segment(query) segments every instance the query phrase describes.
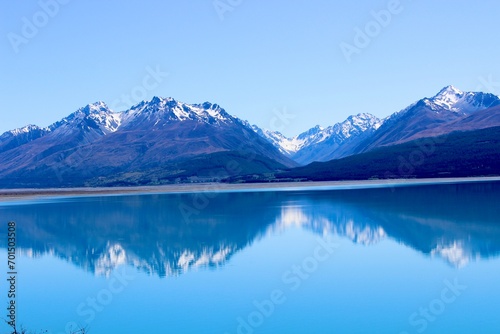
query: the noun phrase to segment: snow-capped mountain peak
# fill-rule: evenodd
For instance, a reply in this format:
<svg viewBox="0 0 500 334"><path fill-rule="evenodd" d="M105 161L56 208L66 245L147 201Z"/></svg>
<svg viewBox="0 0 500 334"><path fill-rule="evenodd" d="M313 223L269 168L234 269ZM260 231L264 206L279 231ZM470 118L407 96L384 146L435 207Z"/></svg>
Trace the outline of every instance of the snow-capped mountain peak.
<svg viewBox="0 0 500 334"><path fill-rule="evenodd" d="M422 100L428 107L437 112L444 110L466 115L477 111L486 109L500 104L500 99L495 95L487 93L475 92L464 92L451 85L444 88L432 98L426 98Z"/></svg>
<svg viewBox="0 0 500 334"><path fill-rule="evenodd" d="M297 151L297 142L292 138L288 138L278 131L273 131L266 129L262 129L255 125L251 126L252 130L268 141L276 147L282 153L286 155L291 155Z"/></svg>
<svg viewBox="0 0 500 334"><path fill-rule="evenodd" d="M198 115L203 116L206 114L215 119L221 121L227 121L231 119L232 118L228 113L227 115L226 111L217 104L213 104L209 102L204 102L206 103L194 105L194 110Z"/></svg>
<svg viewBox="0 0 500 334"><path fill-rule="evenodd" d="M455 87L450 85L444 88L437 94L429 100L432 103L448 110L455 111L459 111L457 107L460 101L461 102L465 95L465 93Z"/></svg>
<svg viewBox="0 0 500 334"><path fill-rule="evenodd" d="M88 115L97 113L106 112L104 113L111 112L111 111L105 102L101 101L99 101L94 103L86 105L85 107L79 109L78 111L80 111Z"/></svg>
<svg viewBox="0 0 500 334"><path fill-rule="evenodd" d="M121 123L121 114L110 110L106 103L99 101L85 106L59 121L49 126L50 131L60 131L64 132L71 131L75 128L93 129L104 135L114 132L117 130Z"/></svg>
<svg viewBox="0 0 500 334"><path fill-rule="evenodd" d="M443 96L447 96L454 95L461 96L465 93L464 92L452 85L449 85L445 87L434 97Z"/></svg>
<svg viewBox="0 0 500 334"><path fill-rule="evenodd" d="M158 96L154 96L151 101L151 103L155 104L159 104L166 100L170 101L174 101L174 99L170 98L165 98L167 99Z"/></svg>
<svg viewBox="0 0 500 334"><path fill-rule="evenodd" d="M51 132L49 128L42 128L36 125L31 124L26 126L12 130L6 132L0 135L0 153L7 150L11 149L42 137Z"/></svg>
<svg viewBox="0 0 500 334"><path fill-rule="evenodd" d="M312 128L302 133L295 137L299 140L306 140L309 138L316 136L320 133L325 130L324 127L320 126L321 125L317 125Z"/></svg>
<svg viewBox="0 0 500 334"><path fill-rule="evenodd" d="M367 113L358 113L360 114L350 116L343 122L337 124L332 127L333 132L344 135L345 140L355 134L361 133L369 129L378 129L383 122L382 120L371 114Z"/></svg>
<svg viewBox="0 0 500 334"><path fill-rule="evenodd" d="M45 130L36 125L31 124L26 126L12 130L8 131L1 136L4 136L9 135L13 136L17 136L22 134L26 134L33 131Z"/></svg>
<svg viewBox="0 0 500 334"><path fill-rule="evenodd" d="M252 129L257 133L266 139L276 147L283 153L292 157L301 151L307 151L313 155L315 151L322 145L321 149L326 149L326 146L332 146L332 151L348 139L354 136L358 136L369 130L375 130L379 128L384 121L368 113L361 113L359 114L350 116L343 122L324 128L318 125L292 138L288 138L276 131L272 131L260 128L254 125ZM303 160L307 163L307 158Z"/></svg>
<svg viewBox="0 0 500 334"><path fill-rule="evenodd" d="M141 123L148 124L152 123L151 126L156 127L162 126L170 122L192 120L210 124L227 123L231 123L238 119L231 116L222 108L219 105L208 102L193 105L174 100L173 98L164 98L155 96L151 101L143 101L123 113L123 124L136 124Z"/></svg>

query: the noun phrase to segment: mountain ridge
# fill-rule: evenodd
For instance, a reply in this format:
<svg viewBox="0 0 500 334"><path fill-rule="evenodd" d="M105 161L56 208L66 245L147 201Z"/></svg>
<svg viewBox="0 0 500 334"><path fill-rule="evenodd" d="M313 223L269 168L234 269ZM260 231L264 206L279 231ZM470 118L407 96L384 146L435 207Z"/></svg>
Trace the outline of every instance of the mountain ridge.
<svg viewBox="0 0 500 334"><path fill-rule="evenodd" d="M472 92L464 92L451 85L445 87L432 97L420 99L407 107L384 118L380 119L369 113L361 113L349 116L346 120L327 127L316 126L294 137L288 138L279 133L253 126L254 130L269 141L283 153L303 165L316 161L327 161L365 152L375 148L395 144L414 139L416 134L422 131L426 131L427 135L432 135L429 128L438 127L446 123L452 122L480 111L500 105L500 98L492 93ZM358 129L354 125L353 118L358 118Z"/></svg>
<svg viewBox="0 0 500 334"><path fill-rule="evenodd" d="M437 94L431 98L425 98L421 99L402 110L391 115L385 119L384 123L373 136L360 145L360 149L354 153L360 153L367 152L375 148L386 146L407 141L415 137L420 132L425 131L429 134L432 130L444 124L456 121L461 118L466 117L476 112L492 108L500 105L500 97L489 93L473 92L463 92L452 86L447 86Z"/></svg>
<svg viewBox="0 0 500 334"><path fill-rule="evenodd" d="M216 181L254 175L271 174L317 161L322 162L332 161L423 138L439 136L459 131L472 131L500 126L500 97L489 93L465 92L448 85L431 98L423 98L382 120L367 112L359 113L328 127L316 126L292 138L288 138L279 132L262 129L228 113L216 103L187 104L171 98L154 97L149 101L142 101L122 112L114 112L102 101L89 104L44 128L34 125L30 125L0 134L0 187L21 186L81 186L161 184L167 182L191 182Z"/></svg>
<svg viewBox="0 0 500 334"><path fill-rule="evenodd" d="M244 121L230 115L218 105L209 103L191 105L166 98L155 97L150 101L144 101L121 113L116 113L110 110L104 102L97 102L84 107L48 127L42 134L9 145L8 150L4 142L0 142L0 147L6 147L0 154L0 182L2 186L27 184L31 186L54 185L81 186L95 178L131 173L147 174L150 169L172 168L173 164L195 158L200 155L207 155L219 152L234 152L238 157L235 161L242 171L248 170L245 165L249 164L266 166L272 170L298 165L284 156L273 146L254 132ZM238 169L231 165L230 154L223 159L228 176ZM23 131L15 131L12 136L19 135ZM168 179L175 179L175 175L169 174ZM221 159L208 161L220 163ZM182 174L186 170L178 170Z"/></svg>
<svg viewBox="0 0 500 334"><path fill-rule="evenodd" d="M345 180L388 179L428 178L449 177L493 176L500 175L500 126L471 131L456 131L436 137L421 138L395 145L381 147L367 152L326 162L316 162L274 175L273 181L299 180L306 181Z"/></svg>

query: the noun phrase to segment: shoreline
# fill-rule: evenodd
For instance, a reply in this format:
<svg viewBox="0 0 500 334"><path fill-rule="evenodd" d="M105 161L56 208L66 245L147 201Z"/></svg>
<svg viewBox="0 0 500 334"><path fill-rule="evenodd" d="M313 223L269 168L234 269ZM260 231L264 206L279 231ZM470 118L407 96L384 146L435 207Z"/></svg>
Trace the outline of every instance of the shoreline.
<svg viewBox="0 0 500 334"><path fill-rule="evenodd" d="M17 189L0 189L0 202L9 202L21 200L32 200L52 198L105 196L122 195L163 194L208 192L275 191L316 190L355 189L418 185L481 182L489 182L500 181L500 177L467 177L463 178L441 178L374 180L332 181L283 182L271 183L241 183L237 184L215 183L183 184L179 184L152 186L122 187L87 188L86 187L76 188L51 188L39 189L35 188Z"/></svg>

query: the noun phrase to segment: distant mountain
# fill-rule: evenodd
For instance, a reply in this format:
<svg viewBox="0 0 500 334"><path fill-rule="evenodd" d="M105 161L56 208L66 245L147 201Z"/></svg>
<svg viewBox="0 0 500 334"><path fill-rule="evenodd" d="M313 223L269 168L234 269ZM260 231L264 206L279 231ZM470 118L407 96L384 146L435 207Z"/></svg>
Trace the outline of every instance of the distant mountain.
<svg viewBox="0 0 500 334"><path fill-rule="evenodd" d="M439 125L430 129L421 131L415 135L404 140L405 141L416 140L414 139L438 136L450 133L456 131L470 131L500 126L500 106L494 107L474 112L474 113L460 117L453 121Z"/></svg>
<svg viewBox="0 0 500 334"><path fill-rule="evenodd" d="M17 129L6 132L0 136L0 153L4 152L17 147L25 144L42 137L51 131L49 128L41 128L35 125L29 125L22 128Z"/></svg>
<svg viewBox="0 0 500 334"><path fill-rule="evenodd" d="M382 125L383 121L372 115L367 113L363 113L348 117L345 121L326 128L315 137L320 139L310 143L306 146L301 148L293 157L294 160L302 164L305 164L314 161L326 161L352 155L359 142L361 142L366 138L368 138Z"/></svg>
<svg viewBox="0 0 500 334"><path fill-rule="evenodd" d="M29 125L25 127L7 132L0 136L0 153L13 149L49 135L53 138L66 139L78 137L77 140L82 141L78 144L83 144L91 142L100 137L113 132L117 129L120 123L120 114L114 113L102 102L97 103L81 108L67 117L45 128L41 128L35 125Z"/></svg>
<svg viewBox="0 0 500 334"><path fill-rule="evenodd" d="M181 163L190 168L186 161L205 155L227 152L222 168L225 172L210 176L210 181L244 172L252 172L248 167L261 161L270 171L296 165L293 161L283 155L269 143L258 135L243 121L230 115L217 105L209 103L191 105L174 100L156 97L148 102L144 101L122 113L114 113L102 102L86 106L44 130L34 126L25 130L23 139L14 143L9 133L2 135L0 147L9 147L0 154L0 187L38 187L42 186L113 185L109 181L118 182L117 174L128 179L127 184L140 180L141 184L170 182L186 174L186 169L175 169ZM162 175L154 175L153 170L159 171ZM144 175L149 175L152 179L145 179ZM232 160L231 155L239 158ZM210 164L203 167L210 169Z"/></svg>
<svg viewBox="0 0 500 334"><path fill-rule="evenodd" d="M378 147L392 145L419 138L437 136L453 131L468 130L475 130L500 125L500 123L493 119L485 113L481 116L484 120L481 125L476 123L476 117L470 118L475 114L500 105L500 98L493 94L477 92L463 92L452 86L447 86L432 98L423 98L399 112L395 113L383 120L367 113L350 116L346 121L324 128L316 126L305 132L292 138L287 138L280 133L262 129L253 126L254 131L270 142L282 152L297 162L303 165L316 161L322 162L341 158L371 150ZM470 120L462 122L466 117Z"/></svg>
<svg viewBox="0 0 500 334"><path fill-rule="evenodd" d="M278 131L273 131L259 128L257 125L251 125L252 128L255 132L275 146L280 152L290 157L297 151L297 144L293 142L293 140L286 137Z"/></svg>
<svg viewBox="0 0 500 334"><path fill-rule="evenodd" d="M299 167L276 175L275 181L300 180L316 181L329 180L353 180L376 179L455 177L486 176L500 176L500 127L493 127L479 130L462 132L458 131L436 137L422 138L400 144L377 148L368 152L326 162L315 162L303 167Z"/></svg>
<svg viewBox="0 0 500 334"><path fill-rule="evenodd" d="M463 92L450 85L431 98L424 98L382 120L368 113L360 113L349 117L343 122L324 128L318 125L290 139L280 133L260 128L231 115L218 105L207 102L200 104L188 104L169 98L154 97L151 101L144 101L123 112L112 112L103 101L88 105L46 128L30 125L0 135L0 187L122 186L187 182L209 182L225 180L266 180L283 171L315 162L327 162L417 140L461 132L460 143L467 145L461 153L464 160L469 162L483 150L493 148L474 141L467 132L500 126L500 98L492 94L477 92ZM331 165L349 170L348 177L337 170L335 174L319 172L315 177L353 178L355 174L363 178L381 164L368 165L355 158ZM407 154L399 149L380 151L368 156L374 159L396 151ZM366 172L355 172L360 165L366 167ZM401 148L413 149L412 143ZM481 160L493 169L490 161ZM289 175L294 175L304 169L298 169ZM463 165L459 163L457 168L463 171ZM380 176L378 172L367 177ZM457 153L456 147L449 147Z"/></svg>
<svg viewBox="0 0 500 334"><path fill-rule="evenodd" d="M287 155L295 161L303 165L315 161L326 161L347 156L353 154L352 150L357 146L357 144L370 136L380 127L383 121L372 115L367 113L362 113L348 117L345 121L326 128L323 128L318 125L299 135L289 139L280 133L258 128L257 126L253 126L254 131L270 142L282 152Z"/></svg>
<svg viewBox="0 0 500 334"><path fill-rule="evenodd" d="M436 95L429 99L424 97L423 101L434 111L439 112L445 110L464 115L467 115L473 112L493 107L499 105L499 98L495 95L490 93L474 92L464 92L451 85L444 88Z"/></svg>
<svg viewBox="0 0 500 334"><path fill-rule="evenodd" d="M420 100L401 111L394 114L387 118L384 123L373 135L360 145L356 153L366 152L372 149L383 146L391 145L419 138L440 135L444 133L438 129L448 124L469 116L477 112L488 109L493 107L500 106L500 98L495 95L487 93L463 92L452 86L449 86L442 89L438 94L431 98L425 98ZM455 127L455 130L463 130L459 127Z"/></svg>

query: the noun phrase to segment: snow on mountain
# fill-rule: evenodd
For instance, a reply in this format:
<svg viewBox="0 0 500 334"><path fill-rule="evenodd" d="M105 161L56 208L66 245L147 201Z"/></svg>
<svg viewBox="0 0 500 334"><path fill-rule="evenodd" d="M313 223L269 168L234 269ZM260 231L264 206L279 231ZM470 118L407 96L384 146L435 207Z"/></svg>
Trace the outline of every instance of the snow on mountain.
<svg viewBox="0 0 500 334"><path fill-rule="evenodd" d="M369 150L378 146L391 144L412 136L421 131L456 119L483 110L500 105L500 98L493 94L478 92L464 92L453 86L446 86L432 98L424 98L382 120L368 113L362 113L348 117L345 121L325 128L316 126L297 136L288 138L280 133L253 126L254 131L269 141L283 153L301 164L305 164L315 161L324 161L339 158Z"/></svg>
<svg viewBox="0 0 500 334"><path fill-rule="evenodd" d="M400 122L404 119L409 117L415 119L421 116L426 109L434 112L433 118L438 118L442 119L439 123L450 121L478 111L485 110L500 105L500 98L494 94L479 92L464 92L453 86L450 85L445 87L434 96L430 98L424 98L419 100L405 108L387 117L384 121L384 126L379 133L384 132L390 128L394 128L395 124ZM419 120L417 123L425 128L429 120ZM402 130L398 130L400 133Z"/></svg>
<svg viewBox="0 0 500 334"><path fill-rule="evenodd" d="M159 127L173 121L181 121L192 120L209 124L228 124L237 121L238 119L230 115L222 108L218 105L207 102L193 105L177 101L172 98L167 98L155 97L150 101L143 101L122 113L122 123L124 127L135 126L140 123L151 125L155 127Z"/></svg>
<svg viewBox="0 0 500 334"><path fill-rule="evenodd" d="M273 131L265 129L262 129L255 125L252 125L251 128L258 134L262 137L267 140L275 146L282 153L289 156L296 152L298 149L298 143L287 137L277 131Z"/></svg>
<svg viewBox="0 0 500 334"><path fill-rule="evenodd" d="M383 125L362 145L365 147L360 147L356 153L366 152L378 147L392 145L420 138L423 136L437 136L444 133L438 131L438 128L455 121L481 111L500 105L500 97L489 93L473 92L464 92L452 86L448 86L439 91L434 97L421 99L402 110L391 115L385 119Z"/></svg>
<svg viewBox="0 0 500 334"><path fill-rule="evenodd" d="M87 125L94 128L98 128L105 134L115 132L120 125L122 115L111 111L104 102L96 102L79 109L75 112L59 121L54 123L49 126L44 128L31 124L24 127L8 131L1 135L0 140L8 137L24 135L35 132L42 132L45 134L49 133L61 127L68 126L74 126L80 123Z"/></svg>
<svg viewBox="0 0 500 334"><path fill-rule="evenodd" d="M44 136L51 132L49 128L41 128L35 125L27 125L27 126L9 131L6 132L0 135L0 153L10 150L35 140Z"/></svg>
<svg viewBox="0 0 500 334"><path fill-rule="evenodd" d="M50 131L64 131L61 129L70 130L75 127L79 128L94 129L104 135L114 132L118 129L121 123L122 115L123 114L111 111L104 102L99 101L79 109L75 112L59 121L49 126Z"/></svg>
<svg viewBox="0 0 500 334"><path fill-rule="evenodd" d="M218 127L225 125L241 125L265 139L264 146L270 143L289 159L290 158L301 164L305 164L315 161L325 161L363 152L381 146L400 142L416 136L421 132L482 110L500 105L500 98L492 94L477 92L464 92L452 86L447 86L431 98L422 99L383 120L368 113L360 113L349 117L344 121L324 128L318 125L296 136L289 138L279 132L260 128L229 114L218 105L207 102L200 104L188 104L169 98L154 97L151 101L143 101L124 112L114 112L103 102L96 102L79 109L67 117L45 128L31 125L4 133L0 137L0 153L8 151L36 140L42 137L61 138L61 143L65 141L66 135L70 135L81 145L93 142L101 137L122 130L142 130L146 131L164 129L180 121L192 121ZM243 140L249 140L248 134L240 135Z"/></svg>
<svg viewBox="0 0 500 334"><path fill-rule="evenodd" d="M500 104L500 100L496 95L487 93L477 92L464 92L450 85L442 89L438 94L431 98L422 99L432 110L437 111L444 109L450 111L464 114L468 114L477 111L486 109Z"/></svg>
<svg viewBox="0 0 500 334"><path fill-rule="evenodd" d="M288 138L278 132L265 129L261 129L255 125L251 128L257 133L269 141L283 153L293 158L298 155L304 150L313 151L326 148L321 146L332 146L332 152L341 144L350 138L358 136L369 130L375 130L379 128L383 121L368 113L361 113L349 117L343 122L324 128L318 125L292 138ZM311 157L304 157L300 159L303 164L314 160L313 154L306 154Z"/></svg>
<svg viewBox="0 0 500 334"><path fill-rule="evenodd" d="M115 112L109 109L107 105L101 101L91 104L77 110L77 111L45 128L41 128L35 125L30 125L4 133L0 139L21 135L36 131L42 131L47 133L55 131L64 132L70 131L75 128L80 128L93 129L104 135L115 132L123 125L127 125L132 122L136 122L140 120L141 122L154 120L154 125L163 125L159 122L194 120L210 124L221 123L228 123L238 121L243 124L244 122L230 115L218 105L207 102L200 104L191 105L177 101L171 98L154 97L151 101L143 101L124 112Z"/></svg>
<svg viewBox="0 0 500 334"><path fill-rule="evenodd" d="M295 154L296 153L303 149L314 145L322 142L328 139L332 134L332 127L324 128L318 125L298 135L291 139L291 141L296 148Z"/></svg>
<svg viewBox="0 0 500 334"><path fill-rule="evenodd" d="M336 136L342 141L354 136L358 135L370 129L376 130L382 125L383 121L375 116L368 113L359 113L361 114L354 115L347 118L347 120L341 123L338 123L326 129L327 131L331 132L331 136Z"/></svg>
<svg viewBox="0 0 500 334"><path fill-rule="evenodd" d="M246 122L230 115L218 105L207 102L200 104L187 104L171 98L154 97L151 101L143 101L124 112L112 112L104 102L97 102L81 108L69 116L42 130L47 133L56 131L60 134L71 131L77 128L93 130L94 136L106 135L115 132L120 128L131 129L141 125L148 128L156 128L164 126L169 122L190 120L215 125L219 124L239 123L251 129L272 144L283 154L290 157L305 149L311 149L316 146L333 140L336 146L348 139L369 130L374 130L378 128L382 121L372 115L366 113L350 116L346 121L324 128L318 125L296 136L289 138L278 132L260 128L256 126L251 126ZM12 135L22 133L28 133L40 128L36 126L27 126L27 127L11 131ZM315 160L311 155L311 160Z"/></svg>
<svg viewBox="0 0 500 334"><path fill-rule="evenodd" d="M51 131L47 128L42 128L36 125L31 124L24 127L12 130L6 132L0 136L0 138L4 138L12 136L17 136L35 131Z"/></svg>
<svg viewBox="0 0 500 334"><path fill-rule="evenodd" d="M208 102L192 105L165 98L156 97L149 101L144 101L123 112L117 113L110 110L104 102L98 102L86 106L50 126L50 132L43 136L30 136L14 140L0 141L0 152L3 162L0 166L0 180L11 185L14 179L21 184L34 183L52 185L61 183L77 185L93 182L115 184L117 178L125 179L130 177L129 171L136 172L128 182L137 182L138 178L146 178L149 183L161 176L164 182L170 182L183 173L190 177L198 173L201 165L207 168L203 178L222 178L221 173L210 173L223 161L234 159L240 161L237 169L227 170L227 177L240 173L268 172L298 165L294 161L280 153L274 146L254 132L247 123L226 113L220 106ZM176 163L186 164L183 168L172 171L163 167ZM52 174L57 170L57 178L49 179L44 175ZM187 164L187 160L192 160L194 164Z"/></svg>

